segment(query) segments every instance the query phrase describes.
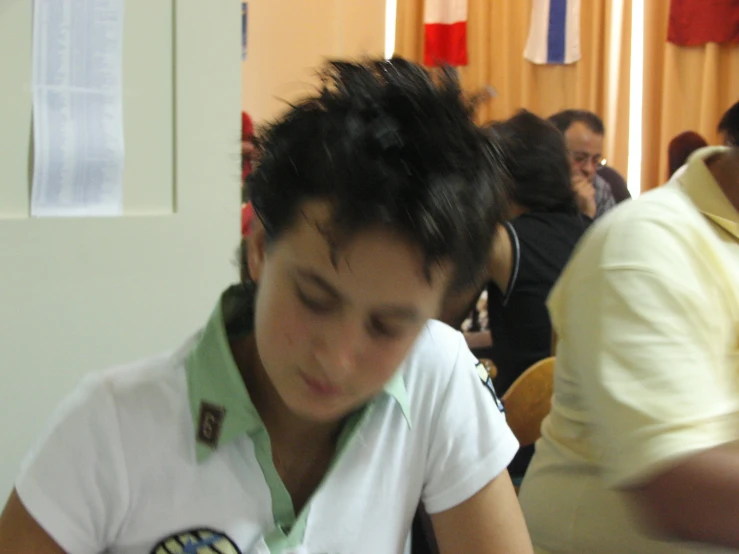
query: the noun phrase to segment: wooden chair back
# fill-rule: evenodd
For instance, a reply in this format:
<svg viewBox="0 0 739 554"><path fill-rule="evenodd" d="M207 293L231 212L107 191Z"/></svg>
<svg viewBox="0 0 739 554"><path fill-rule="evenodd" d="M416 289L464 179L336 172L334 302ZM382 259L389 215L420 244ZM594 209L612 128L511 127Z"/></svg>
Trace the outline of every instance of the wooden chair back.
<svg viewBox="0 0 739 554"><path fill-rule="evenodd" d="M540 437L540 429L542 421L550 411L553 388L553 376L555 357L548 357L534 364L518 377L502 397L506 413L506 421L522 447L533 444Z"/></svg>

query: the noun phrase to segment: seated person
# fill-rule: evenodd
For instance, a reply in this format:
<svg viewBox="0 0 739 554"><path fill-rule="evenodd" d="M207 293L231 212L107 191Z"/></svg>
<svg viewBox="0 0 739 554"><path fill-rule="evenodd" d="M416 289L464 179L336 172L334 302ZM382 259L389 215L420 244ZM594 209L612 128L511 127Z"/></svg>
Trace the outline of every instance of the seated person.
<svg viewBox="0 0 739 554"><path fill-rule="evenodd" d="M563 133L571 168L572 187L575 192L577 204L582 213L593 219L597 219L617 205L613 193L607 181L597 171L601 164L605 129L601 118L591 111L569 109L554 114L548 119Z"/></svg>
<svg viewBox="0 0 739 554"><path fill-rule="evenodd" d="M729 146L735 146L739 145L739 100L729 108L723 115L718 125L717 129L721 139L722 144Z"/></svg>
<svg viewBox="0 0 739 554"><path fill-rule="evenodd" d="M488 262L488 271L491 278L487 283L488 321L493 340L492 359L498 369L495 385L501 396L522 372L551 353L551 325L545 303L547 296L588 225L588 220L578 212L573 193L569 186L569 167L562 138L551 124L529 112L523 110L507 121L490 125L487 133L502 144L513 183L511 194L512 218L499 227Z"/></svg>
<svg viewBox="0 0 739 554"><path fill-rule="evenodd" d="M616 204L620 203L628 199L631 199L631 194L629 190L625 179L616 169L611 166L601 164L597 170L597 175L603 179L609 186L613 195Z"/></svg>
<svg viewBox="0 0 739 554"><path fill-rule="evenodd" d="M699 134L693 131L685 131L675 136L668 145L668 179L681 167L686 164L688 159L693 152L703 147L708 146L706 140Z"/></svg>
<svg viewBox="0 0 739 554"><path fill-rule="evenodd" d="M361 64L334 62L323 72L323 88L313 97L293 106L260 140L260 162L248 179L256 218L246 244L247 279L224 292L205 328L171 353L88 377L62 407L26 461L0 521L0 552L17 554L214 552L231 553L402 553L420 499L429 513L441 553L532 553L532 548L506 467L518 446L490 392L480 381L474 359L459 333L434 320L446 291L466 286L480 273L491 239L488 229L502 221L507 176L497 151L471 120L452 70L432 78L423 68L399 59Z"/></svg>
<svg viewBox="0 0 739 554"><path fill-rule="evenodd" d="M589 219L579 213L570 184L570 168L562 136L553 125L529 112L523 110L507 121L490 125L486 130L491 138L502 145L513 184L511 191L512 219L497 228L487 265L487 314L492 340L491 357L498 370L494 382L497 392L502 395L527 368L551 354L552 329L545 303L549 293L589 223ZM452 323L457 306L466 306L468 297L449 298L445 314ZM513 476L523 474L532 450L522 455L510 469Z"/></svg>
<svg viewBox="0 0 739 554"><path fill-rule="evenodd" d="M714 147L698 150L685 168L664 185L625 205L595 226L584 239L549 297L549 309L558 338L552 405L519 495L537 553L687 554L733 552L739 549L739 357L737 351L739 311L739 148Z"/></svg>

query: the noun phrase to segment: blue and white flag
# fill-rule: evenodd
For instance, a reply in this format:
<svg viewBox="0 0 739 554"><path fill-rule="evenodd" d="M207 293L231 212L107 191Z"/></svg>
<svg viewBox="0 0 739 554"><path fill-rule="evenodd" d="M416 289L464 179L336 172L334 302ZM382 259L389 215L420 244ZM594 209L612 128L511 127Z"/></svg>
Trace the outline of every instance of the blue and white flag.
<svg viewBox="0 0 739 554"><path fill-rule="evenodd" d="M536 64L569 64L580 60L580 0L533 0L532 13L529 34L524 54L525 58Z"/></svg>

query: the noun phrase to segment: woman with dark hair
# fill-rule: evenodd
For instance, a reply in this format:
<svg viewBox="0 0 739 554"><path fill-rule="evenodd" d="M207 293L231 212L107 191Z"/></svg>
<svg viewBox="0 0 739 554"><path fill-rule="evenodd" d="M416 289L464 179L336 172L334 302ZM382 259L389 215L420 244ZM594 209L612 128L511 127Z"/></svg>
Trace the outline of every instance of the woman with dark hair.
<svg viewBox="0 0 739 554"><path fill-rule="evenodd" d="M686 164L687 160L693 152L703 147L708 146L706 140L699 134L693 131L685 131L675 136L670 142L668 146L668 178L672 176L679 168Z"/></svg>
<svg viewBox="0 0 739 554"><path fill-rule="evenodd" d="M570 169L563 137L552 124L528 111L522 110L510 119L484 126L484 132L503 149L507 167L514 183L509 193L510 209L508 221L498 225L488 258L485 280L488 298L488 318L493 341L491 356L497 368L496 388L501 395L524 370L537 361L550 355L551 328L545 304L546 297L579 239L591 221L579 212L570 183ZM441 318L457 328L480 293L480 284L448 299Z"/></svg>
<svg viewBox="0 0 739 554"><path fill-rule="evenodd" d="M511 219L499 227L488 266L491 278L487 285L489 325L493 339L492 358L498 369L496 385L502 395L522 372L534 363L550 355L551 345L551 327L545 304L546 297L590 221L579 212L570 183L570 169L563 138L553 125L529 112L521 111L510 119L487 127L488 135L500 141L504 148L507 166L513 178L513 188L511 192Z"/></svg>
<svg viewBox="0 0 739 554"><path fill-rule="evenodd" d="M513 179L510 220L498 226L488 260L487 275L488 320L492 341L490 356L498 370L494 383L497 391L501 396L528 367L551 354L551 325L545 302L550 291L591 220L579 212L570 183L570 166L562 134L550 123L527 111L521 111L508 120L485 126L485 132L503 147L507 167ZM445 320L453 325L459 322L460 306L468 307L480 292L479 288L450 299L445 311ZM524 474L533 450L521 450L509 469L514 477Z"/></svg>

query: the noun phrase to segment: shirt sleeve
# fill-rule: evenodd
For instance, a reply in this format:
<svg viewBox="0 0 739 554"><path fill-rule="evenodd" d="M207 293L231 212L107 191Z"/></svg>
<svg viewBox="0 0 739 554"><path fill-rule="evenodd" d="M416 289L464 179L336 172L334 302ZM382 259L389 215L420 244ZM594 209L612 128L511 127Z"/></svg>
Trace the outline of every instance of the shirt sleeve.
<svg viewBox="0 0 739 554"><path fill-rule="evenodd" d="M707 266L697 261L702 257L699 244L692 244L676 230L626 221L631 229L612 237L618 244L605 248L602 263L585 278L570 282L563 294L554 295L549 305L563 333L558 354L558 377L579 383L578 395L586 415L592 447L607 486L621 489L641 485L682 458L737 439L735 424L736 401L732 397L731 376L724 374L727 352L718 323L717 304ZM567 403L574 400L558 396L555 386L555 402Z"/></svg>
<svg viewBox="0 0 739 554"><path fill-rule="evenodd" d="M596 209L595 218L596 219L612 209L616 206L616 201L609 183L599 176L596 176L594 184L595 190Z"/></svg>
<svg viewBox="0 0 739 554"><path fill-rule="evenodd" d="M518 443L507 425L494 396L481 380L476 369L477 361L466 346L463 338L459 334L459 350L451 377L440 401L434 426L431 430L431 440L426 470L423 500L427 513L437 513L451 508L467 500L505 470L518 449Z"/></svg>
<svg viewBox="0 0 739 554"><path fill-rule="evenodd" d="M100 554L112 543L125 515L128 502L128 491L123 450L112 396L98 377L85 381L55 412L43 436L26 457L15 486L23 505L44 530L66 551L76 554Z"/></svg>

